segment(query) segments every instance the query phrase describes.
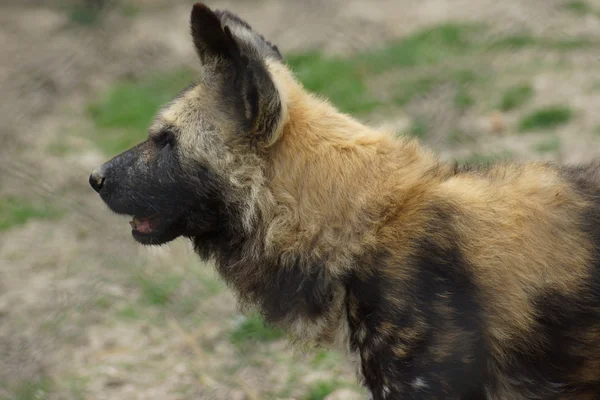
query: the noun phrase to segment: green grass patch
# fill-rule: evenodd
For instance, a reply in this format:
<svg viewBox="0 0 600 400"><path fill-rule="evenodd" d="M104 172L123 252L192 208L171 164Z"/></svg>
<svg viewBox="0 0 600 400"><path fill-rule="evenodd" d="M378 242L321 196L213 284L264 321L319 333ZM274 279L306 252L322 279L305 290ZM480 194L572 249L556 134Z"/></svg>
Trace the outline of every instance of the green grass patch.
<svg viewBox="0 0 600 400"><path fill-rule="evenodd" d="M458 83L463 85L472 83L478 80L479 78L476 72L472 70L468 69L463 69L455 71L452 75L453 75L453 80Z"/></svg>
<svg viewBox="0 0 600 400"><path fill-rule="evenodd" d="M237 327L229 335L230 342L235 345L241 345L248 342L268 342L277 340L283 337L284 335L282 331L271 327L265 324L261 316L257 314L251 314Z"/></svg>
<svg viewBox="0 0 600 400"><path fill-rule="evenodd" d="M144 140L147 136L147 130L157 111L191 83L195 80L193 73L188 70L178 70L167 73L153 75L136 82L124 82L114 87L97 101L90 105L89 114L95 124L99 128L93 139L106 154L116 154L123 151Z"/></svg>
<svg viewBox="0 0 600 400"><path fill-rule="evenodd" d="M550 153L557 152L560 148L561 144L560 140L558 136L554 136L552 139L544 141L539 143L535 145L535 150L540 153Z"/></svg>
<svg viewBox="0 0 600 400"><path fill-rule="evenodd" d="M172 296L178 288L183 280L183 277L178 276L152 277L140 275L138 276L137 281L141 289L141 299L144 303L152 305L161 306L168 304Z"/></svg>
<svg viewBox="0 0 600 400"><path fill-rule="evenodd" d="M69 20L74 24L81 26L95 26L101 21L102 17L102 8L94 6L91 1L86 1L75 4L68 8L67 12Z"/></svg>
<svg viewBox="0 0 600 400"><path fill-rule="evenodd" d="M208 267L203 263L192 262L186 269L191 272L193 277L197 282L199 286L199 295L206 297L211 297L219 293L226 288L225 283L215 274L213 269Z"/></svg>
<svg viewBox="0 0 600 400"><path fill-rule="evenodd" d="M420 139L425 137L429 131L429 126L426 121L424 117L415 117L408 132L409 135Z"/></svg>
<svg viewBox="0 0 600 400"><path fill-rule="evenodd" d="M598 43L586 38L558 39L538 37L527 34L516 34L506 36L491 42L487 46L489 49L494 50L510 49L511 50L525 48L537 48L547 50L567 50L590 47L598 46Z"/></svg>
<svg viewBox="0 0 600 400"><path fill-rule="evenodd" d="M125 1L115 0L83 0L64 8L65 11L71 24L75 26L86 27L94 27L101 23L104 16L108 10L115 11L127 17L132 17L137 14L139 10L136 6Z"/></svg>
<svg viewBox="0 0 600 400"><path fill-rule="evenodd" d="M343 112L352 113L367 113L381 105L368 90L367 80L373 76L395 68L406 68L440 64L448 57L456 57L467 52L472 45L471 37L476 27L469 25L446 24L421 31L402 40L387 44L379 49L369 51L347 58L326 57L316 51L297 54L287 55L285 60L305 87L310 91L324 96ZM393 101L396 105L404 105L415 96L430 91L435 85L447 80L447 78L425 77L419 80L402 80L398 85ZM470 72L464 76L469 78Z"/></svg>
<svg viewBox="0 0 600 400"><path fill-rule="evenodd" d="M332 368L339 364L342 360L339 353L327 350L320 350L315 353L312 359L312 365L317 368L324 369Z"/></svg>
<svg viewBox="0 0 600 400"><path fill-rule="evenodd" d="M109 310L112 306L113 302L108 297L104 296L101 296L96 299L94 303L96 307L102 310Z"/></svg>
<svg viewBox="0 0 600 400"><path fill-rule="evenodd" d="M26 199L16 198L11 197L9 198L0 199L0 231L4 231L13 227L22 225L33 219L54 219L59 217L63 214L61 212L46 204L42 204L34 203Z"/></svg>
<svg viewBox="0 0 600 400"><path fill-rule="evenodd" d="M395 68L400 68L436 65L449 58L463 55L469 52L475 44L474 34L482 30L479 25L461 24L443 24L419 32L375 50L367 52L357 57L357 61L361 63L365 69L372 73L380 73Z"/></svg>
<svg viewBox="0 0 600 400"><path fill-rule="evenodd" d="M124 319L138 319L140 318L140 314L138 309L131 305L128 305L123 307L117 311L117 316Z"/></svg>
<svg viewBox="0 0 600 400"><path fill-rule="evenodd" d="M213 296L221 292L225 287L223 283L219 280L215 278L207 276L201 276L198 278L205 293L210 296Z"/></svg>
<svg viewBox="0 0 600 400"><path fill-rule="evenodd" d="M457 85L457 92L454 97L454 103L456 107L460 110L465 110L470 107L475 103L475 100L470 92L470 85L477 81L479 77L474 71L470 70L459 70L452 74L452 79L454 84Z"/></svg>
<svg viewBox="0 0 600 400"><path fill-rule="evenodd" d="M533 37L529 35L519 34L513 34L515 35L510 35L491 42L490 47L493 49L516 48L520 48L527 47L540 44L538 40Z"/></svg>
<svg viewBox="0 0 600 400"><path fill-rule="evenodd" d="M515 86L508 89L504 92L500 101L499 108L503 111L509 111L518 108L522 106L526 103L532 98L534 94L534 90L530 85L526 84L520 84L522 85Z"/></svg>
<svg viewBox="0 0 600 400"><path fill-rule="evenodd" d="M71 152L72 148L68 145L64 139L63 137L52 142L48 145L47 150L50 154L57 156L63 156Z"/></svg>
<svg viewBox="0 0 600 400"><path fill-rule="evenodd" d="M590 84L588 90L590 92L595 92L600 91L600 80L593 80Z"/></svg>
<svg viewBox="0 0 600 400"><path fill-rule="evenodd" d="M431 92L435 87L440 85L442 81L435 77L426 77L412 80L411 79L401 80L395 89L397 93L393 98L394 105L404 106L416 97L425 95Z"/></svg>
<svg viewBox="0 0 600 400"><path fill-rule="evenodd" d="M121 14L131 18L137 15L140 11L139 7L137 5L133 4L126 2L128 3L122 3L119 8Z"/></svg>
<svg viewBox="0 0 600 400"><path fill-rule="evenodd" d="M449 132L447 139L448 144L457 144L470 143L475 141L474 137L463 130L456 128Z"/></svg>
<svg viewBox="0 0 600 400"><path fill-rule="evenodd" d="M14 400L40 400L49 398L49 397L52 392L52 383L50 379L44 378L34 380L21 383L18 385L14 394Z"/></svg>
<svg viewBox="0 0 600 400"><path fill-rule="evenodd" d="M310 386L303 400L322 400L337 389L340 388L340 383L336 381L318 381Z"/></svg>
<svg viewBox="0 0 600 400"><path fill-rule="evenodd" d="M468 89L463 86L458 89L458 90L454 97L454 103L456 107L460 110L465 110L472 106L475 102L475 100L471 94L469 93Z"/></svg>
<svg viewBox="0 0 600 400"><path fill-rule="evenodd" d="M581 0L575 0L567 2L564 6L564 9L579 15L582 16L593 12L593 10L591 6L585 1Z"/></svg>
<svg viewBox="0 0 600 400"><path fill-rule="evenodd" d="M400 106L404 106L411 101L420 96L424 96L430 93L437 87L444 85L453 85L456 89L456 94L454 99L454 103L460 110L465 109L473 105L474 100L469 91L469 85L478 81L480 78L475 72L467 69L452 72L444 71L441 73L433 73L414 79L401 79L396 85L394 89L395 94L392 99L393 103Z"/></svg>
<svg viewBox="0 0 600 400"><path fill-rule="evenodd" d="M70 400L85 400L89 397L86 394L88 386L90 382L90 378L87 377L77 376L66 378L63 383L62 381L60 386L64 388L68 392L70 396L66 398Z"/></svg>
<svg viewBox="0 0 600 400"><path fill-rule="evenodd" d="M519 131L529 131L539 129L550 129L568 123L574 114L569 107L558 105L552 105L537 110L525 116L520 120L519 127Z"/></svg>
<svg viewBox="0 0 600 400"><path fill-rule="evenodd" d="M309 91L325 96L343 112L354 113L368 112L379 106L378 102L371 98L367 90L364 73L362 73L359 65L351 60L326 58L317 52L309 52L302 54L289 56L286 61L298 78Z"/></svg>

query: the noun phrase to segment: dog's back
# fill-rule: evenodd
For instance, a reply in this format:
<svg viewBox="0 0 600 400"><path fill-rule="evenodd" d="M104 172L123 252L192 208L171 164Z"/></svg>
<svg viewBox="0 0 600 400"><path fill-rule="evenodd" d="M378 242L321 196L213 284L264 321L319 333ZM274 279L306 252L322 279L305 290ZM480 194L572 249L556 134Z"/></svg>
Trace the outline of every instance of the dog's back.
<svg viewBox="0 0 600 400"><path fill-rule="evenodd" d="M600 175L597 164L563 168L548 164L530 163L521 165L509 164L477 169L456 168L451 171L440 170L428 188L400 201L403 208L379 230L382 240L379 250L364 259L363 274L355 274L349 284L349 320L353 331L352 344L363 360L362 374L381 399L412 395L416 398L487 398L499 399L552 398L596 399L600 392Z"/></svg>

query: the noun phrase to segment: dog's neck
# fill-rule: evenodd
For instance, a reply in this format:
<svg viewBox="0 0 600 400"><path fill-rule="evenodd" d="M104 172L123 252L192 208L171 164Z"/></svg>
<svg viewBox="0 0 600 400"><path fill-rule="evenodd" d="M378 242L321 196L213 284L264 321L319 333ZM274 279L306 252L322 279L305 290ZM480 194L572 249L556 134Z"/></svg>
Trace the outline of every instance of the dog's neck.
<svg viewBox="0 0 600 400"><path fill-rule="evenodd" d="M311 95L286 72L280 75L278 87L285 92L287 121L276 143L271 147L265 163L266 201L262 203L272 208L263 212L265 229L265 247L279 254L310 254L317 258L327 257L331 268L344 269L356 252L368 249L375 240L376 227L390 212L389 207L396 207L401 196L410 196L412 190L430 179L426 171L446 169L433 155L421 147L416 140L397 136L391 132L369 128L353 118L340 112L327 102Z"/></svg>
<svg viewBox="0 0 600 400"><path fill-rule="evenodd" d="M443 169L436 159L411 140L398 138L389 133L370 129L308 93L292 79L285 84L286 109L286 122L281 128L277 142L272 145L264 159L264 184L258 195L258 214L250 232L244 230L241 223L234 223L240 215L226 214L231 229L209 237L198 237L194 241L200 253L215 259L218 271L235 290L242 304L256 305L270 321L313 340L331 340L343 312L344 282L365 252L374 251L379 242L378 229L390 215L398 212L399 199L409 196L422 182L438 175L429 173L433 169Z"/></svg>

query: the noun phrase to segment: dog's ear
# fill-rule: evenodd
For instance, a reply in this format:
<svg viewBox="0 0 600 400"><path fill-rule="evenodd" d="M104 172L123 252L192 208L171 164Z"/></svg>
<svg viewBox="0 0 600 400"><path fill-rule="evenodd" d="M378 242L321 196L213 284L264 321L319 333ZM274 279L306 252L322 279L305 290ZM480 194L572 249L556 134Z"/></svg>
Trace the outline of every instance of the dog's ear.
<svg viewBox="0 0 600 400"><path fill-rule="evenodd" d="M222 28L220 20L215 13L202 3L196 3L193 7L190 21L192 37L196 51L202 63L208 63L212 60L219 59L233 61L239 58L240 54L239 48L228 27Z"/></svg>
<svg viewBox="0 0 600 400"><path fill-rule="evenodd" d="M195 48L208 76L220 82L221 100L225 103L223 108L228 110L239 123L240 133L250 136L253 140L272 143L283 115L283 107L279 92L266 66L266 61L258 44L272 50L270 45L254 40L245 40L244 33L247 37L258 37L247 24L223 12L215 13L204 4L198 3L193 6L191 17L191 32ZM231 29L227 24L232 24Z"/></svg>

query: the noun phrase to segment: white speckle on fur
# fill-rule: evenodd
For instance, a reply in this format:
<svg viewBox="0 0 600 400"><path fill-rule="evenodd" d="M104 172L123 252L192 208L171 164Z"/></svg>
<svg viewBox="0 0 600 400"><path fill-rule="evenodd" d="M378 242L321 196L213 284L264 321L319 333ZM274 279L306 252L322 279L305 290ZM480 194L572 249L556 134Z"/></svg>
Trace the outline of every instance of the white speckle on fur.
<svg viewBox="0 0 600 400"><path fill-rule="evenodd" d="M380 336L378 335L374 335L372 339L372 343L373 349L377 349L382 347L385 343L384 339Z"/></svg>
<svg viewBox="0 0 600 400"><path fill-rule="evenodd" d="M357 337L359 342L361 343L365 340L367 336L367 332L365 327L363 326L365 325L360 325L358 329L357 330Z"/></svg>
<svg viewBox="0 0 600 400"><path fill-rule="evenodd" d="M383 399L386 399L391 392L390 388L389 387L384 385L382 388L382 395Z"/></svg>
<svg viewBox="0 0 600 400"><path fill-rule="evenodd" d="M428 388L428 386L426 382L423 378L419 377L415 378L411 384L411 385L415 390L419 390L423 389Z"/></svg>

